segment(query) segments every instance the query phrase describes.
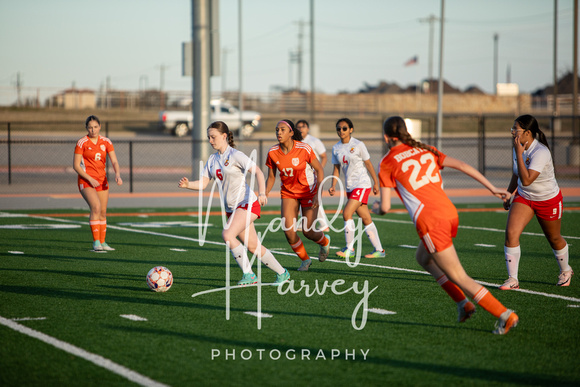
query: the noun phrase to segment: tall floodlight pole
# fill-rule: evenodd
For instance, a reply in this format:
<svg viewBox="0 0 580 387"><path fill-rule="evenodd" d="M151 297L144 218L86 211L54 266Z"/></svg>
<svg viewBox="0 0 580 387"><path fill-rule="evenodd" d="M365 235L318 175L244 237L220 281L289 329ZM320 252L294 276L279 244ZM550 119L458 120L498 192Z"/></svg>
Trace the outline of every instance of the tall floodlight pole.
<svg viewBox="0 0 580 387"><path fill-rule="evenodd" d="M194 50L193 55L193 73L192 96L193 102L192 106L194 121L193 119L192 142L193 146L192 153L192 161L193 179L198 179L200 174L200 161L205 161L208 157L208 151L207 147L204 143L206 128L210 125L210 56L209 43L210 39L209 12L209 0L192 0L192 38Z"/></svg>
<svg viewBox="0 0 580 387"><path fill-rule="evenodd" d="M239 136L240 142L243 138L242 131L243 122L242 118L243 104L243 89L242 76L243 72L242 61L242 0L238 0L238 74L239 90L238 97L239 119L240 123L239 130Z"/></svg>
<svg viewBox="0 0 580 387"><path fill-rule="evenodd" d="M554 20L553 43L553 84L554 82L553 89L553 107L552 112L554 119L558 114L558 105L557 101L558 91L557 63L557 20L558 4L558 0L554 0ZM555 127L551 129L554 131Z"/></svg>
<svg viewBox="0 0 580 387"><path fill-rule="evenodd" d="M574 144L578 146L579 145L580 135L578 128L578 121L577 117L578 111L578 0L574 0L574 24L573 31L574 29L573 48L573 124L572 128L573 130Z"/></svg>
<svg viewBox="0 0 580 387"><path fill-rule="evenodd" d="M498 42L499 36L496 32L496 34L494 34L494 61L493 80L494 94L498 95L497 94L498 73Z"/></svg>
<svg viewBox="0 0 580 387"><path fill-rule="evenodd" d="M310 122L314 124L315 118L315 80L314 59L315 55L314 46L314 0L310 0L310 88L311 92L310 97Z"/></svg>
<svg viewBox="0 0 580 387"><path fill-rule="evenodd" d="M444 25L444 8L445 0L441 0L440 32L439 65L438 97L437 123L436 140L436 148L441 149L442 128L443 122L443 110L442 106L443 102L443 85L444 81L443 76L443 59Z"/></svg>

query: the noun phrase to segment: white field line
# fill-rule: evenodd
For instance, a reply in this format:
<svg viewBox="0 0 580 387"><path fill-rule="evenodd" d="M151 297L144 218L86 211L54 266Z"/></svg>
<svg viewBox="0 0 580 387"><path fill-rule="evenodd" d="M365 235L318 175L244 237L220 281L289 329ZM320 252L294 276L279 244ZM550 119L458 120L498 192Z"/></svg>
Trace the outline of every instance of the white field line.
<svg viewBox="0 0 580 387"><path fill-rule="evenodd" d="M133 229L119 226L107 225L108 229L115 229L125 231L172 238L191 241L200 243L200 239L181 236L138 229ZM560 295L521 289L510 290L514 291L551 298L561 299L580 303L580 298L569 297ZM360 266L407 272L429 275L426 271L387 266L367 263L359 263ZM35 216L35 218L68 223L88 225L88 222L76 221L72 220L47 217L41 217ZM504 230L494 229L479 227L474 227L464 226L464 228L496 232L504 232ZM476 281L485 286L498 288L500 284L494 284L480 281ZM206 240L202 242L210 244L225 246L225 242L218 242ZM346 261L332 259L328 259L324 262L330 262L342 264L346 264ZM296 256L292 253L273 251L275 254L291 256ZM526 233L529 235L545 237L543 234L533 233ZM389 222L392 220L386 219L374 219L374 221L382 221ZM395 223L413 223L410 221L395 221ZM580 237L572 237L566 236L563 238L576 239L580 239Z"/></svg>
<svg viewBox="0 0 580 387"><path fill-rule="evenodd" d="M114 362L99 355L94 354L75 346L52 337L0 316L0 324L26 335L37 339L73 355L84 359L98 366L106 369L142 386L151 387L166 387L167 385L158 382Z"/></svg>

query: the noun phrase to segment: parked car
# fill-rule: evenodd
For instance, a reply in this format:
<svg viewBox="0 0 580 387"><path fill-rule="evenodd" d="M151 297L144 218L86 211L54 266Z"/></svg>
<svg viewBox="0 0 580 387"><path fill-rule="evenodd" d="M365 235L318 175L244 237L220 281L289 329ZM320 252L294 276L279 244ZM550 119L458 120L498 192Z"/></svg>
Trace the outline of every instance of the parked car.
<svg viewBox="0 0 580 387"><path fill-rule="evenodd" d="M211 114L211 121L222 121L226 123L230 129L237 135L245 138L250 137L254 130L260 129L261 123L261 117L260 113L253 111L242 111L240 123L240 113L238 109L230 104L221 99L210 100ZM178 137L182 137L190 133L193 126L193 114L191 110L166 110L159 113L159 125L162 130L169 131L174 135Z"/></svg>

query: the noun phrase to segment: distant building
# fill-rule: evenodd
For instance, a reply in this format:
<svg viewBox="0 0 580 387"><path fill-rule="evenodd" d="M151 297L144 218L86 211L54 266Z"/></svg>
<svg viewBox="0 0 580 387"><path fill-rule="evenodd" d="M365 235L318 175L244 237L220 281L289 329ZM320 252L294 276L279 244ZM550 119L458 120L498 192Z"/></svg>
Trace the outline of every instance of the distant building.
<svg viewBox="0 0 580 387"><path fill-rule="evenodd" d="M78 89L72 88L63 91L53 96L51 105L56 107L60 107L66 109L91 109L96 108L96 96L94 90L84 89Z"/></svg>

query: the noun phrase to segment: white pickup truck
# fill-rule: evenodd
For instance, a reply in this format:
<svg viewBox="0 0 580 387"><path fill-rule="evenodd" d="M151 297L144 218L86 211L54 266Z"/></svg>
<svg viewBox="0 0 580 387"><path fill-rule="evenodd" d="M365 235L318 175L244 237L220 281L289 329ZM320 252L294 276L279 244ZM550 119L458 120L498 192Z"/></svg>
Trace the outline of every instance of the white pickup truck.
<svg viewBox="0 0 580 387"><path fill-rule="evenodd" d="M261 117L259 113L254 111L242 111L240 123L240 113L238 109L221 99L210 100L211 114L211 121L223 121L228 125L229 129L239 136L246 138L250 136L253 132L261 126ZM169 131L177 137L182 137L190 133L193 126L193 114L191 110L167 110L159 112L159 125L162 130Z"/></svg>

